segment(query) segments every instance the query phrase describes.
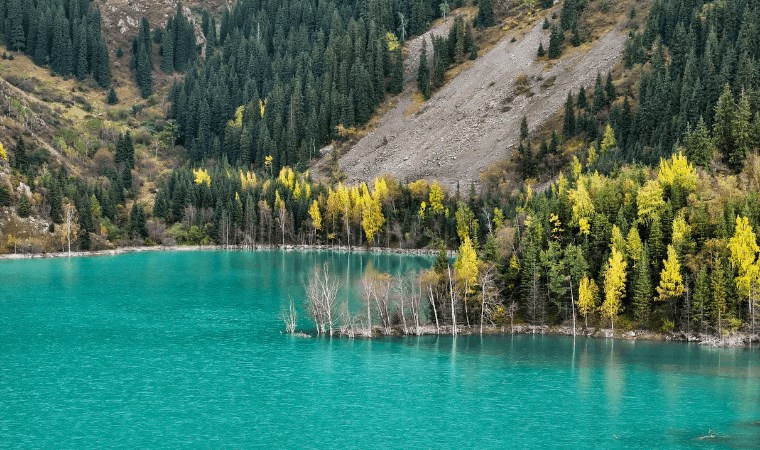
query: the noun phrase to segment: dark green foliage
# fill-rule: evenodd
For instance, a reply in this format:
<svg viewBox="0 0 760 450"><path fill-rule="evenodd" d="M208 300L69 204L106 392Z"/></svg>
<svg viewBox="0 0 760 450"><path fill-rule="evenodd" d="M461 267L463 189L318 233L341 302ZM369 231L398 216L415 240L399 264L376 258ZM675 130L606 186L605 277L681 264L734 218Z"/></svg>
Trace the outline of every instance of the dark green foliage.
<svg viewBox="0 0 760 450"><path fill-rule="evenodd" d="M404 72L403 59L400 45L399 48L394 51L392 56L393 60L391 68L391 74L388 89L390 93L397 94L403 92L403 80Z"/></svg>
<svg viewBox="0 0 760 450"><path fill-rule="evenodd" d="M419 59L419 63L417 75L417 85L418 89L423 96L425 100L429 99L431 94L430 73L428 67L426 41L423 41L423 45L420 51Z"/></svg>
<svg viewBox="0 0 760 450"><path fill-rule="evenodd" d="M563 134L567 137L573 136L575 134L576 126L576 121L574 107L574 102L572 94L569 92L565 104L565 112L563 128Z"/></svg>
<svg viewBox="0 0 760 450"><path fill-rule="evenodd" d="M108 105L114 105L118 103L119 101L118 97L114 88L112 87L111 87L107 95L107 99L106 100Z"/></svg>
<svg viewBox="0 0 760 450"><path fill-rule="evenodd" d="M31 210L31 205L29 199L25 193L20 193L19 200L17 209L17 213L19 217L24 218L29 217Z"/></svg>
<svg viewBox="0 0 760 450"><path fill-rule="evenodd" d="M543 22L542 27L545 31L546 30L550 28L550 23L548 19L549 18L545 18Z"/></svg>
<svg viewBox="0 0 760 450"><path fill-rule="evenodd" d="M365 124L387 92L396 93L403 89L403 63L400 50L389 52L386 32L394 32L401 40L424 30L429 22L438 15L439 7L426 0L408 2L352 3L356 8L348 7L344 1L329 0L316 7L308 2L284 2L272 0L241 0L231 10L223 12L218 34L212 16L202 25L207 38L206 57L201 61L185 18L179 12L171 18L162 38L161 71L184 71L187 77L170 92L171 107L168 118L176 120L178 132L177 143L185 147L187 155L195 161L211 157L226 157L230 163L244 162L260 168L266 156L272 155L274 171L283 165L304 166L319 147L338 137L337 126L349 128ZM244 107L242 128L229 131L227 124L240 106ZM468 39L467 27L462 27L461 41ZM260 115L260 105L265 103L264 114Z"/></svg>
<svg viewBox="0 0 760 450"><path fill-rule="evenodd" d="M520 140L525 140L528 136L529 132L527 120L526 116L523 116L520 126Z"/></svg>
<svg viewBox="0 0 760 450"><path fill-rule="evenodd" d="M478 0L478 12L476 20L476 25L483 27L489 27L494 25L495 21L493 7L493 0Z"/></svg>
<svg viewBox="0 0 760 450"><path fill-rule="evenodd" d="M134 167L134 146L132 141L130 131L120 136L117 141L114 161L118 164L124 164L130 168Z"/></svg>
<svg viewBox="0 0 760 450"><path fill-rule="evenodd" d="M703 118L700 117L696 127L693 131L688 127L685 140L686 150L686 155L691 162L699 166L706 168L710 168L712 161L714 145L706 126Z"/></svg>
<svg viewBox="0 0 760 450"><path fill-rule="evenodd" d="M559 27L558 28L556 25L551 27L550 42L548 52L548 57L551 59L555 59L560 57L562 52L562 47L564 40L564 34Z"/></svg>
<svg viewBox="0 0 760 450"><path fill-rule="evenodd" d="M135 203L130 210L128 228L129 236L134 239L144 239L148 237L146 222L147 217L144 209L142 205Z"/></svg>
<svg viewBox="0 0 760 450"><path fill-rule="evenodd" d="M96 5L89 0L68 1L48 0L27 1L23 0L10 0L0 3L0 22L5 25L5 39L11 50L24 51L37 65L44 66L49 64L54 73L64 76L74 75L80 80L84 80L91 75L101 87L107 87L110 82L110 70L107 49L102 35L100 13Z"/></svg>
<svg viewBox="0 0 760 450"><path fill-rule="evenodd" d="M6 183L0 183L0 206L10 206L12 203L12 199L10 191Z"/></svg>
<svg viewBox="0 0 760 450"><path fill-rule="evenodd" d="M175 70L181 72L185 72L197 58L198 50L195 43L196 37L192 24L188 21L184 14L182 4L178 3L174 16L170 18L162 34L162 49L161 70L167 73L171 73ZM204 35L211 38L208 44L212 48L214 41L215 27L205 14L204 17Z"/></svg>
<svg viewBox="0 0 760 450"><path fill-rule="evenodd" d="M546 53L542 42L540 42L539 45L537 52L537 56L540 57L546 56L545 55Z"/></svg>
<svg viewBox="0 0 760 450"><path fill-rule="evenodd" d="M150 36L150 26L147 18L142 18L140 32L133 42L133 65L135 72L136 82L143 98L148 98L153 92L153 83L152 72L153 68L152 55L152 42Z"/></svg>
<svg viewBox="0 0 760 450"><path fill-rule="evenodd" d="M584 110L587 106L587 101L588 103L586 91L584 86L581 86L577 98L577 106L579 110Z"/></svg>

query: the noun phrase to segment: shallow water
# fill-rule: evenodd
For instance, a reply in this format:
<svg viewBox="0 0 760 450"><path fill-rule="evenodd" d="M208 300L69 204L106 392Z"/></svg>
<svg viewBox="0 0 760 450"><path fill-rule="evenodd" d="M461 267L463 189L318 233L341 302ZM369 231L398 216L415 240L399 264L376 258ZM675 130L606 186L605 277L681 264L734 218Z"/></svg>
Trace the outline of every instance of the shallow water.
<svg viewBox="0 0 760 450"><path fill-rule="evenodd" d="M281 334L280 311L291 297L301 302L303 278L316 265L328 262L333 272L353 285L366 267L399 274L430 266L431 258L409 256L270 251L145 253L103 257L0 262L0 447L353 447L443 447L490 448L546 446L565 447L760 448L760 351L704 348L693 345L541 336L434 337L377 339L299 338ZM307 329L311 326L302 318L298 328Z"/></svg>

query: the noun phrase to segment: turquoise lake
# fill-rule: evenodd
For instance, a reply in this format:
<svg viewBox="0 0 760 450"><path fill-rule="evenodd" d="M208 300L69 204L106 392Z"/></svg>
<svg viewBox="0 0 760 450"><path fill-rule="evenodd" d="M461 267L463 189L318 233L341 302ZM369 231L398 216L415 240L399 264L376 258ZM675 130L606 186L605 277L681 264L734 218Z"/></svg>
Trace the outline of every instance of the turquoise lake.
<svg viewBox="0 0 760 450"><path fill-rule="evenodd" d="M209 252L154 252L85 258L0 261L0 448L145 447L406 448L760 448L760 352L753 349L712 349L695 345L543 336L486 336L379 338L372 340L337 338L301 338L284 335L280 312L292 296L299 304L303 298L303 280L313 267L326 261L340 278L353 285L365 268L404 274L428 267L433 259L423 257L312 252ZM299 330L312 327L301 314ZM715 439L699 440L712 431Z"/></svg>

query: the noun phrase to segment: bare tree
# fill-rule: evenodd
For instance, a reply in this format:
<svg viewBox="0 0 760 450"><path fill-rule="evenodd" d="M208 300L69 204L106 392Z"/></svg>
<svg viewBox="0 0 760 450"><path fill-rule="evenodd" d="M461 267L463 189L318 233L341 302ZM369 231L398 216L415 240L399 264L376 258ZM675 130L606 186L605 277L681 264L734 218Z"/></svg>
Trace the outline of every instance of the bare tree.
<svg viewBox="0 0 760 450"><path fill-rule="evenodd" d="M293 298L291 296L289 303L289 308L287 311L283 310L281 316L282 319L285 324L286 332L292 335L295 331L297 322L297 314Z"/></svg>
<svg viewBox="0 0 760 450"><path fill-rule="evenodd" d="M368 279L362 283L368 290L367 294L375 304L376 311L384 334L391 334L392 330L392 326L391 315L392 311L391 298L391 287L394 279L389 274L373 273L368 273L363 276Z"/></svg>
<svg viewBox="0 0 760 450"><path fill-rule="evenodd" d="M427 270L420 275L418 280L420 287L420 291L424 292L431 307L436 328L436 334L440 334L439 315L437 305L440 301L437 288L440 282L440 275L433 270Z"/></svg>
<svg viewBox="0 0 760 450"><path fill-rule="evenodd" d="M409 331L406 320L406 307L405 309L406 300L409 294L406 288L403 278L399 278L395 280L395 293L398 300L398 311L403 327L403 331L405 335L409 334Z"/></svg>
<svg viewBox="0 0 760 450"><path fill-rule="evenodd" d="M306 289L307 297L307 310L314 321L317 328L318 334L333 334L334 320L333 315L338 292L340 285L338 280L330 277L326 262L321 268L317 267L309 278Z"/></svg>
<svg viewBox="0 0 760 450"><path fill-rule="evenodd" d="M496 280L497 276L495 266L488 264L485 269L480 271L479 278L479 283L481 286L481 303L480 334L483 334L483 329L484 321L487 320L492 323L494 314L497 308L500 306L498 300L498 291L496 285Z"/></svg>
<svg viewBox="0 0 760 450"><path fill-rule="evenodd" d="M67 243L68 247L68 253L71 254L71 244L72 238L76 238L79 233L78 214L74 204L67 199L63 205L63 215L64 222L62 228L62 243Z"/></svg>
<svg viewBox="0 0 760 450"><path fill-rule="evenodd" d="M450 263L447 267L448 271L448 279L451 308L452 335L455 336L457 335L456 310L455 306L456 300L456 296L455 291L453 286L453 282Z"/></svg>

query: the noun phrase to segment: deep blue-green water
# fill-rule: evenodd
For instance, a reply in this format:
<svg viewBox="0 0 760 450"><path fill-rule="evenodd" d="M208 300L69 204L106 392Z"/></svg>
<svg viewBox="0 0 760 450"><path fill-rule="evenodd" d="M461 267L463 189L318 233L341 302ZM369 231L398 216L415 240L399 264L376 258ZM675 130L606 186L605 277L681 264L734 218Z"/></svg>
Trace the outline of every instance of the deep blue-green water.
<svg viewBox="0 0 760 450"><path fill-rule="evenodd" d="M104 257L0 262L0 447L161 447L480 448L570 447L575 448L760 448L760 353L756 350L703 348L693 345L537 336L435 337L374 339L299 338L281 334L280 310L290 298L303 299L302 279L315 265L328 261L336 274L352 283L368 265L385 272L411 272L430 265L430 258L271 251L146 253ZM699 440L712 431L717 439ZM298 327L309 329L306 319Z"/></svg>

